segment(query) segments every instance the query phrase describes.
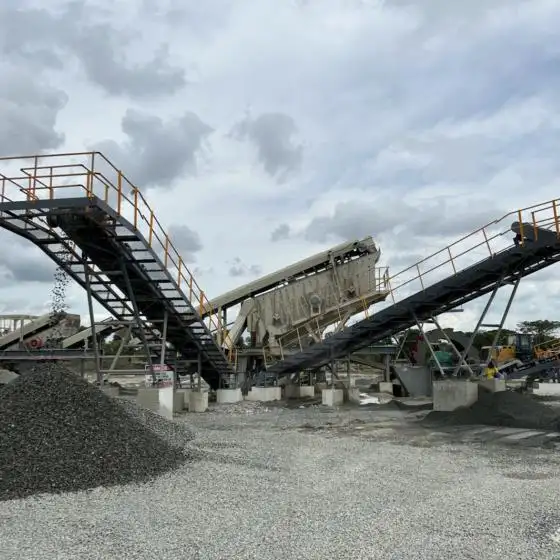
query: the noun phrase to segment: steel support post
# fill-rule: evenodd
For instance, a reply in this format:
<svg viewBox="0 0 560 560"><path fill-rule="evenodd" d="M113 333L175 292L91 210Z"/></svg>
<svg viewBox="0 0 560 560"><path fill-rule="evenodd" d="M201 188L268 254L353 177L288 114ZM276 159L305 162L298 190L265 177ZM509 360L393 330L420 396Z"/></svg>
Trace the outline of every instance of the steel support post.
<svg viewBox="0 0 560 560"><path fill-rule="evenodd" d="M508 315L515 296L521 280L521 275L514 282L512 291L509 297L500 322L497 330L494 336L494 338L487 357L485 365L488 366L492 358L493 349L497 346L505 321Z"/></svg>
<svg viewBox="0 0 560 560"><path fill-rule="evenodd" d="M198 361L197 359L198 367L198 390L200 393L201 389L202 371L202 353L198 351Z"/></svg>
<svg viewBox="0 0 560 560"><path fill-rule="evenodd" d="M148 365L148 370L152 378L152 382L156 385L156 378L149 346L140 316L139 310L125 262L121 257L120 262L121 270L123 275L126 287L128 298L131 303L133 308L134 318L138 329L138 333L145 351Z"/></svg>
<svg viewBox="0 0 560 560"><path fill-rule="evenodd" d="M442 377L444 376L444 372L442 367L436 355L430 342L426 336L422 325L414 313L411 314L418 327L419 328L424 340L427 345L431 355L434 360L439 371Z"/></svg>
<svg viewBox="0 0 560 560"><path fill-rule="evenodd" d="M462 353L458 350L452 341L447 334L442 328L436 318L432 316L431 319L436 327L442 334L446 340L451 346L454 352L459 359L459 366L463 365L467 368L471 375L475 375L472 369L466 360L466 357L463 357ZM452 371L455 373L455 370Z"/></svg>
<svg viewBox="0 0 560 560"><path fill-rule="evenodd" d="M384 381L389 383L390 379L390 356L391 355L387 354L384 357Z"/></svg>
<svg viewBox="0 0 560 560"><path fill-rule="evenodd" d="M116 367L117 363L121 356L123 350L130 340L132 331L130 325L127 329L125 336L121 340L121 342L114 357L112 361L109 369L113 371Z"/></svg>
<svg viewBox="0 0 560 560"><path fill-rule="evenodd" d="M93 300L91 286L90 272L87 261L87 257L83 256L84 275L89 315L92 335L92 341L94 353L94 363L97 382L101 388L104 383L104 377L101 369L99 349L93 306Z"/></svg>
<svg viewBox="0 0 560 560"><path fill-rule="evenodd" d="M501 278L492 292L482 312L473 332L472 332L468 343L461 354L464 361L469 352L488 312L499 289L502 285L502 280ZM453 371L452 376L457 376L461 366L460 362Z"/></svg>
<svg viewBox="0 0 560 560"><path fill-rule="evenodd" d="M161 337L160 360L160 372L163 372L166 364L166 350L167 338L168 316L168 312L165 308L164 315L163 324ZM173 388L175 388L177 381L178 376L176 371L177 367L177 360L175 360L176 366L172 373L172 384Z"/></svg>

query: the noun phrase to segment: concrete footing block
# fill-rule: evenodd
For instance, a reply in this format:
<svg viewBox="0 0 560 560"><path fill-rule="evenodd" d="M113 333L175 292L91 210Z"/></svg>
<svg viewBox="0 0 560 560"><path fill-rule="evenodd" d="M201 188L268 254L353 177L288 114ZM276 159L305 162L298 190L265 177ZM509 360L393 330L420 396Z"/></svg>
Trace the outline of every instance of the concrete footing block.
<svg viewBox="0 0 560 560"><path fill-rule="evenodd" d="M315 389L315 395L322 395L322 391L328 388L327 383L321 382L320 383L316 383L314 387Z"/></svg>
<svg viewBox="0 0 560 560"><path fill-rule="evenodd" d="M183 401L182 408L184 410L188 410L189 406L189 397L191 390L189 389L177 389L176 392L179 396L180 394Z"/></svg>
<svg viewBox="0 0 560 560"><path fill-rule="evenodd" d="M359 388L355 387L350 387L346 392L346 397L349 403L360 403L360 392Z"/></svg>
<svg viewBox="0 0 560 560"><path fill-rule="evenodd" d="M159 409L159 389L155 388L139 388L137 395L137 401L139 405L145 408L156 411Z"/></svg>
<svg viewBox="0 0 560 560"><path fill-rule="evenodd" d="M281 400L282 396L282 391L281 387L276 387L254 387L250 390L245 399L249 401L268 402Z"/></svg>
<svg viewBox="0 0 560 560"><path fill-rule="evenodd" d="M469 380L457 379L451 380L442 380L434 381L433 386L433 411L453 411L461 407L468 407L475 403L478 399L478 384Z"/></svg>
<svg viewBox="0 0 560 560"><path fill-rule="evenodd" d="M120 388L116 386L106 385L102 385L101 388L102 392L111 397L118 397L120 393Z"/></svg>
<svg viewBox="0 0 560 560"><path fill-rule="evenodd" d="M189 412L201 413L206 411L208 408L208 392L198 391L192 390L189 395Z"/></svg>
<svg viewBox="0 0 560 560"><path fill-rule="evenodd" d="M480 387L484 389L493 393L497 392L506 391L506 379L493 379L483 379L479 381Z"/></svg>
<svg viewBox="0 0 560 560"><path fill-rule="evenodd" d="M333 389L327 388L322 391L322 404L324 405L333 407L342 404L344 401L344 391L341 389Z"/></svg>
<svg viewBox="0 0 560 560"><path fill-rule="evenodd" d="M312 385L285 385L285 397L288 399L310 398L314 398L315 394L315 387Z"/></svg>
<svg viewBox="0 0 560 560"><path fill-rule="evenodd" d="M540 383L534 382L531 391L533 394L543 396L553 396L560 397L560 383Z"/></svg>
<svg viewBox="0 0 560 560"><path fill-rule="evenodd" d="M221 389L217 390L216 395L216 402L220 404L224 404L237 403L243 400L242 390L239 388L235 389Z"/></svg>
<svg viewBox="0 0 560 560"><path fill-rule="evenodd" d="M174 413L177 412L181 412L184 408L184 394L180 392L172 387L158 388L158 394L159 404L160 408L164 407L170 410Z"/></svg>
<svg viewBox="0 0 560 560"><path fill-rule="evenodd" d="M379 387L378 389L380 393L387 393L393 395L394 393L393 383L391 382L387 382L383 381L378 383Z"/></svg>

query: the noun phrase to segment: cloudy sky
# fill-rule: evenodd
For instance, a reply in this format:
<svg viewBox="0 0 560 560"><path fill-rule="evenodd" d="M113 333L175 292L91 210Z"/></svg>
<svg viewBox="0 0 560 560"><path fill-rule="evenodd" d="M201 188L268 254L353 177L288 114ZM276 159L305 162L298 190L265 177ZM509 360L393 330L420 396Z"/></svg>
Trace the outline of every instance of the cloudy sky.
<svg viewBox="0 0 560 560"><path fill-rule="evenodd" d="M0 85L0 154L5 155L99 149L142 189L210 297L347 239L373 235L383 250L382 262L395 272L508 211L560 196L560 95L560 3L556 0L319 0L168 0L41 2L6 0L0 3L1 76ZM1 284L0 312L40 312L48 307L54 273L47 258L4 230L0 247ZM509 325L523 319L560 318L555 268L523 282ZM480 302L446 319L447 324L472 325ZM84 313L87 307L81 290L70 288L69 299L72 311Z"/></svg>

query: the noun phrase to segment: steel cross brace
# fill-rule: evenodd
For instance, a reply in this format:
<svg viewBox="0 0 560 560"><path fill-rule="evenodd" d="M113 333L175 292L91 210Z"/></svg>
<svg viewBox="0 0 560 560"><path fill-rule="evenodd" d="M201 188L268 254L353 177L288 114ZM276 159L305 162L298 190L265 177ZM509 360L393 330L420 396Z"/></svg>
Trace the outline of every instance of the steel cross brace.
<svg viewBox="0 0 560 560"><path fill-rule="evenodd" d="M420 322L414 312L410 312L412 317L416 323L423 337L423 339L426 343L431 354L442 377L444 376L444 372L442 367L436 355L431 343L426 336L423 328L424 322Z"/></svg>
<svg viewBox="0 0 560 560"><path fill-rule="evenodd" d="M519 277L514 281L513 289L509 297L500 322L491 345L485 364L486 368L492 359L492 354L493 350L497 345L499 341L499 338L503 329L503 326L508 315L515 296L521 280L521 276L517 276Z"/></svg>
<svg viewBox="0 0 560 560"><path fill-rule="evenodd" d="M504 284L504 276L502 276L497 283L490 295L481 314L473 332L472 332L468 343L461 354L461 360L464 360L469 352L489 310L499 290ZM499 328L496 334L491 348L489 354L489 358L491 358L492 350L497 343L502 329L515 295L521 279L521 275L514 281L514 288L510 296L501 320ZM454 370L452 374L454 376L458 375L461 365L461 361ZM489 363L490 359L488 359L486 365Z"/></svg>
<svg viewBox="0 0 560 560"><path fill-rule="evenodd" d="M455 375L455 372L459 370L461 366L465 366L467 368L471 375L475 375L472 369L466 360L466 356L463 356L456 347L447 334L443 329L435 317L431 315L431 320L446 340L451 346L453 350L459 359L458 368L453 370L453 375Z"/></svg>
<svg viewBox="0 0 560 560"><path fill-rule="evenodd" d="M156 385L156 378L151 357L150 349L140 315L139 310L128 272L125 260L121 257L119 260L126 287L128 298L132 305L134 314L134 317L142 344L146 353L146 357L148 365L148 369L152 377L152 382Z"/></svg>

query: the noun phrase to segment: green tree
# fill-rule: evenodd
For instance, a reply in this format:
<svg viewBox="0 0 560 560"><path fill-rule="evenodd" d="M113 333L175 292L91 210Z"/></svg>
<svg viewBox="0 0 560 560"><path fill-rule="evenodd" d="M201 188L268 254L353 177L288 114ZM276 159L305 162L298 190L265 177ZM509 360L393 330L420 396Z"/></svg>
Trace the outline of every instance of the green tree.
<svg viewBox="0 0 560 560"><path fill-rule="evenodd" d="M560 321L542 320L535 320L533 321L523 321L518 324L518 329L523 333L533 335L535 344L541 344L556 337L556 333L560 328Z"/></svg>

